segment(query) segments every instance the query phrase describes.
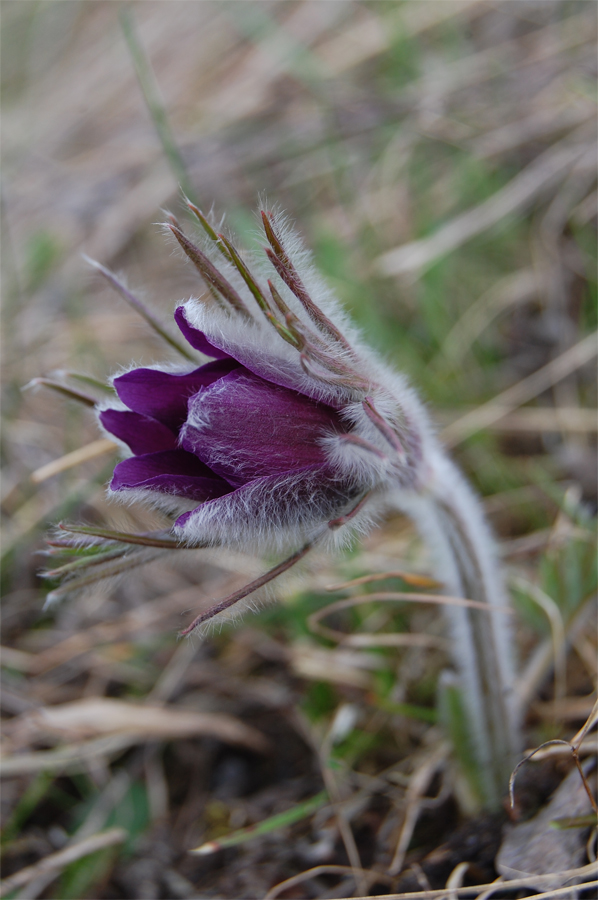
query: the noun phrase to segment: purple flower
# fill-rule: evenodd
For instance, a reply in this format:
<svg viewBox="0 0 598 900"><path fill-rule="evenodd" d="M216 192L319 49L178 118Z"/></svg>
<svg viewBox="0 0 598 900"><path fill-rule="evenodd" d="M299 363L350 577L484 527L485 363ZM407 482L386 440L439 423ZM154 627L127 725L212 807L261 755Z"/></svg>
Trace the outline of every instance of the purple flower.
<svg viewBox="0 0 598 900"><path fill-rule="evenodd" d="M507 607L492 538L476 497L436 440L426 413L405 380L370 353L312 267L308 253L278 215L262 213L267 248L250 262L189 202L206 235L201 248L190 241L172 216L168 227L208 287L200 300L191 299L175 311L176 322L189 346L213 361L192 364L193 354L170 335L109 271L98 265L103 275L187 361L186 367L135 368L113 379L120 406L107 406L98 413L104 429L124 444L130 455L116 466L110 488L114 496L163 504L173 513L173 535L165 531L135 534L88 526L62 526L49 544L48 555L53 559L68 551L65 562L45 574L65 581L48 595L48 602L105 578L115 577L160 555L189 547L216 545L257 552L291 550L290 555L248 585L204 610L180 633L187 634L255 592L300 560L315 544L367 529L384 508L399 509L411 516L430 546L435 572L455 604L447 606L455 664L466 692L465 703L477 764L476 785L484 783L488 805L497 805L518 747L518 715L510 650L513 643L504 616L487 614ZM57 389L92 406L94 401L59 383Z"/></svg>
<svg viewBox="0 0 598 900"><path fill-rule="evenodd" d="M287 548L350 527L364 529L394 487L416 487L426 429L422 409L401 377L381 366L366 349L312 268L308 257L298 240L272 213L262 214L268 247L256 277L228 239L218 234L196 208L189 204L208 235L203 249L190 242L172 217L168 227L207 283L208 293L201 301L190 300L175 311L176 324L191 347L214 360L193 369L137 368L113 379L122 407L102 409L99 416L104 429L127 446L132 454L117 465L110 487L112 493L171 503L177 511L174 532L184 543L226 545L259 551Z"/></svg>

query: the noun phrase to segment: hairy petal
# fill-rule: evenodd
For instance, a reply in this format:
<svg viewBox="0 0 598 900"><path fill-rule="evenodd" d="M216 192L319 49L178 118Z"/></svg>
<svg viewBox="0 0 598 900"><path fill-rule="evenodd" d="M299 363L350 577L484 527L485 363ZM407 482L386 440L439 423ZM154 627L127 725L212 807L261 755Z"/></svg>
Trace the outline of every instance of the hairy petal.
<svg viewBox="0 0 598 900"><path fill-rule="evenodd" d="M227 359L211 362L188 373L176 374L153 369L140 368L134 369L115 379L114 386L119 397L131 410L156 419L177 433L187 417L187 404L188 398L228 373L239 365L233 360Z"/></svg>
<svg viewBox="0 0 598 900"><path fill-rule="evenodd" d="M211 343L202 332L190 324L186 318L184 306L180 306L175 311L174 315L175 321L181 332L187 341L193 348L206 355L215 359L225 359L230 358L228 353L220 349Z"/></svg>
<svg viewBox="0 0 598 900"><path fill-rule="evenodd" d="M173 431L156 420L136 412L110 409L99 412L99 419L106 430L129 446L132 452L137 455L151 453L166 450L175 450L177 446L177 436Z"/></svg>
<svg viewBox="0 0 598 900"><path fill-rule="evenodd" d="M298 354L285 343L275 330L266 324L235 320L222 313L205 310L198 302L190 301L184 307L188 325L191 321L196 332L205 335L209 343L235 359L251 372L269 382L298 392L306 396L338 407L345 395L352 397L352 391L342 386L333 386L316 381L303 371Z"/></svg>
<svg viewBox="0 0 598 900"><path fill-rule="evenodd" d="M224 544L257 552L269 552L296 545L298 540L312 538L324 523L337 518L349 511L359 493L360 487L334 479L329 471L320 466L311 466L283 475L270 475L255 480L224 496L206 503L194 510L183 514L175 522L176 535L192 543Z"/></svg>
<svg viewBox="0 0 598 900"><path fill-rule="evenodd" d="M188 420L181 432L181 446L195 454L213 470L224 477L233 485L239 486L265 475L274 475L325 463L325 456L319 442L330 429L345 430L341 419L330 407L310 400L298 393L269 383L244 369L238 369L198 393L190 399Z"/></svg>
<svg viewBox="0 0 598 900"><path fill-rule="evenodd" d="M183 450L169 450L132 457L121 462L116 466L110 487L112 491L123 491L137 489L142 489L175 495L202 502L221 496L231 491L231 487L227 482L220 478L191 454Z"/></svg>

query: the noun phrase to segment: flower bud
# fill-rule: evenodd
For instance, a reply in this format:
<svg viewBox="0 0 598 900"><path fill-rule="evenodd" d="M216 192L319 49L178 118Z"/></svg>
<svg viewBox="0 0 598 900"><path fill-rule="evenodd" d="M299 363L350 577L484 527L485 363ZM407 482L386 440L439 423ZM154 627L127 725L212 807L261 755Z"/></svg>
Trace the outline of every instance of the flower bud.
<svg viewBox="0 0 598 900"><path fill-rule="evenodd" d="M248 263L224 235L218 235L200 211L188 204L208 233L204 248L195 245L172 218L167 226L210 289L206 298L189 300L175 311L176 324L191 347L214 360L196 368L135 368L113 380L122 408L104 408L99 416L104 429L127 446L132 455L117 465L110 488L117 495L176 501L175 534L188 545L225 545L258 552L290 548L328 534L338 541L352 529L365 530L396 488L417 488L422 476L425 445L433 440L423 409L402 378L372 356L317 275L297 236L273 212L261 213L268 245L263 259Z"/></svg>

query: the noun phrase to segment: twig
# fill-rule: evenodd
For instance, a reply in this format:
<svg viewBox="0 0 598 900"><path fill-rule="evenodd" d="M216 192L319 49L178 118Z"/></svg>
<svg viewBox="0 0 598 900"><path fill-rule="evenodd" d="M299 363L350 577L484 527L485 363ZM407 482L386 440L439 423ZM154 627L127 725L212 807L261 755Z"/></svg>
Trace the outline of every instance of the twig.
<svg viewBox="0 0 598 900"><path fill-rule="evenodd" d="M579 878L591 878L598 875L598 862L594 862L584 866L559 873L550 873L543 875L529 875L518 879L508 880L509 891L519 888L525 888L538 885L551 884L554 880L556 874L564 881L572 881ZM337 898L337 900L438 900L445 897L447 892L446 888L430 890L358 897L347 897ZM505 887L504 883L491 882L474 885L462 886L454 890L455 897L476 895L483 891L487 891ZM541 898L548 900L553 896L562 896L567 890L571 891L571 887L558 889L559 893L550 890L542 894L534 895L534 900ZM575 887L592 886L595 882L588 881L584 884L575 883Z"/></svg>
<svg viewBox="0 0 598 900"><path fill-rule="evenodd" d="M511 809L515 806L514 793L515 779L520 768L534 757L538 753L547 747L552 746L567 746L570 751L580 775L583 785L592 807L595 813L598 814L598 807L594 798L593 793L588 783L579 758L579 748L573 742L559 739L553 739L543 743L522 759L517 765L511 774L509 782L509 794ZM589 723L595 723L598 701L591 715L588 720Z"/></svg>
<svg viewBox="0 0 598 900"><path fill-rule="evenodd" d="M264 900L274 900L281 893L296 885L325 874L346 874L355 877L356 871L353 867L338 865L319 865L282 881L272 887L264 897ZM361 869L359 870L361 877L373 882L381 882L388 881L390 884L393 880L383 873L373 870Z"/></svg>

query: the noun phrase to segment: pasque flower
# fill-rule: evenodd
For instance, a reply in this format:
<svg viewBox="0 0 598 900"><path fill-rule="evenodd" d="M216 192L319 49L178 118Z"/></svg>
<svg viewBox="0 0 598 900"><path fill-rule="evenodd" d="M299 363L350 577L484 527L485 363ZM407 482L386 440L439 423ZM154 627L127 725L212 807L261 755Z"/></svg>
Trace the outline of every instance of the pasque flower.
<svg viewBox="0 0 598 900"><path fill-rule="evenodd" d="M189 204L208 232L203 249L190 242L174 219L167 225L211 289L206 301L190 300L176 310L175 320L187 343L213 360L195 368L135 368L113 379L122 408L104 408L98 416L105 430L125 444L133 454L116 466L110 489L117 494L175 501L180 513L174 523L175 534L188 544L222 544L261 552L286 548L351 528L364 528L395 487L416 489L422 464L422 443L431 440L422 408L401 377L382 367L362 345L311 266L297 238L273 213L262 213L268 246L264 255L271 271L255 275L227 238L216 234L201 212Z"/></svg>
<svg viewBox="0 0 598 900"><path fill-rule="evenodd" d="M112 381L118 400L103 405L98 414L104 430L121 442L129 454L115 468L109 491L122 499L143 499L166 506L173 515L172 534L134 535L99 529L70 527L71 537L55 539L48 554L73 553L76 542L82 540L81 555L48 574L67 579L54 596L144 563L149 557L183 547L226 546L256 553L291 553L262 577L200 614L182 634L229 608L288 569L315 545L365 530L386 508L398 508L412 516L429 546L436 576L449 594L469 600L448 608L455 666L459 674L485 803L497 806L518 744L509 633L502 613L507 603L490 534L477 499L437 440L426 411L404 379L371 353L316 273L301 242L278 213L262 211L264 252L245 257L192 203L187 203L205 233L199 245L191 241L171 215L166 226L203 278L206 293L179 306L174 317L188 347L178 345L108 270L98 267L112 283L186 359L186 365L131 369ZM210 360L200 365L195 350Z"/></svg>

